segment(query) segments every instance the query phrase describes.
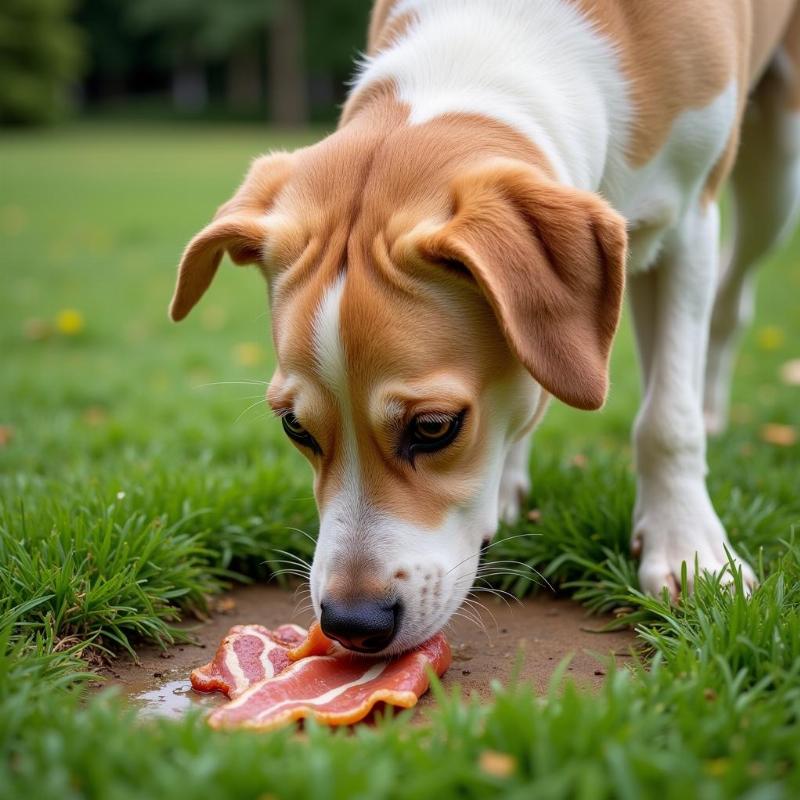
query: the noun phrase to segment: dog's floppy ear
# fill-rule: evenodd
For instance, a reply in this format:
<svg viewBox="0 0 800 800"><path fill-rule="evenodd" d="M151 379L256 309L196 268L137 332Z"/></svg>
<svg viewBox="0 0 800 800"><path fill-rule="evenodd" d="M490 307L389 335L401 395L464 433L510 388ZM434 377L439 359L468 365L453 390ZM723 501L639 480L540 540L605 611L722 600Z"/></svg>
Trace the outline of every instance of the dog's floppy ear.
<svg viewBox="0 0 800 800"><path fill-rule="evenodd" d="M442 227L419 236L413 246L422 257L468 270L492 306L509 346L534 378L551 393L574 408L597 409L604 403L608 385L608 359L622 303L627 236L625 222L600 196L558 184L525 163L500 158L459 177L453 182L453 215Z"/></svg>
<svg viewBox="0 0 800 800"><path fill-rule="evenodd" d="M261 260L266 231L265 216L277 195L290 175L293 157L286 153L277 153L256 159L242 184L232 198L220 207L212 221L189 242L181 258L176 286L169 311L172 320L179 321L189 313L208 288L226 251L234 263L241 265L257 263Z"/></svg>

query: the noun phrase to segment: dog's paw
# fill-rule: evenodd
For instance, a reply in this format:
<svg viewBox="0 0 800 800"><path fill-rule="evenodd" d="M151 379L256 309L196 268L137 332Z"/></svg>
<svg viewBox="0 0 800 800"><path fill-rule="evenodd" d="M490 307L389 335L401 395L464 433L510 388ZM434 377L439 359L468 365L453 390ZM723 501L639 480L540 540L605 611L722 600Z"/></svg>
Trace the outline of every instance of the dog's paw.
<svg viewBox="0 0 800 800"><path fill-rule="evenodd" d="M512 524L518 520L521 515L525 500L530 491L531 483L527 473L521 470L505 468L500 483L498 507L499 518L502 523Z"/></svg>
<svg viewBox="0 0 800 800"><path fill-rule="evenodd" d="M645 592L658 598L666 587L672 600L676 601L680 594L682 569L685 562L687 575L687 589L692 592L698 571L721 575L721 584L732 584L734 579L730 566L730 560L737 571L741 569L744 585L749 594L757 582L754 571L736 552L730 544L722 525L704 491L693 502L687 498L675 497L671 503L654 503L642 508L635 522L631 551L641 559L638 574L641 588Z"/></svg>

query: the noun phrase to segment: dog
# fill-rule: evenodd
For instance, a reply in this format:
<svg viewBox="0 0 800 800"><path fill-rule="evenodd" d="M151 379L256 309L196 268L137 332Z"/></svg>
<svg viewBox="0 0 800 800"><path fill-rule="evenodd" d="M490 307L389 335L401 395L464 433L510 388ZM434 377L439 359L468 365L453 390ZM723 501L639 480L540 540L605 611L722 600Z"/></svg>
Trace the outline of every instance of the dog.
<svg viewBox="0 0 800 800"><path fill-rule="evenodd" d="M170 315L182 320L208 288L226 251L235 264L257 264L267 281L277 365L266 396L286 433L312 464L321 527L311 572L312 603L326 633L353 651L392 654L414 646L438 631L462 603L475 577L481 547L495 535L499 520L514 521L528 492L530 437L552 397L578 409L599 409L607 395L609 355L626 286L633 314L644 398L633 428L637 482L632 535L643 590L678 596L681 570L722 573L730 557L751 588L755 572L733 550L706 491L706 432L724 428L736 338L752 311L752 267L776 244L795 219L800 193L800 3L792 0L380 0L372 11L367 48L335 132L311 147L257 158L237 192L189 243L182 257ZM731 257L720 267L718 197L729 176L736 220Z"/></svg>

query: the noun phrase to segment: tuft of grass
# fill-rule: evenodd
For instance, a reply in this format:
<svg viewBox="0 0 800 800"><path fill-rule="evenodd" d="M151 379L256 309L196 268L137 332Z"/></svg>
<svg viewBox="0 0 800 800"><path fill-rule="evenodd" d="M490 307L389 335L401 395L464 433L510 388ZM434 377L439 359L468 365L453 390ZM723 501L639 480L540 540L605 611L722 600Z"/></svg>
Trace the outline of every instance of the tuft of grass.
<svg viewBox="0 0 800 800"><path fill-rule="evenodd" d="M676 610L665 604L651 609L661 623L644 629L655 652L649 663L610 672L599 695L589 694L563 680L568 662L563 663L544 699L523 683L495 688L492 703L482 706L434 685L439 705L428 726L407 726L405 714L383 719L375 728L360 728L351 734L308 725L304 738L283 730L269 735L210 731L197 714L177 722L140 722L116 701L100 698L81 708L74 695L63 696L59 705L28 703L23 724L0 766L0 792L17 797L29 794L42 798L163 797L231 798L270 795L279 797L372 798L469 797L632 798L794 797L800 789L797 731L800 709L796 648L764 647L767 637L757 626L757 611L783 597L780 612L795 634L800 618L796 601L798 550L792 545L785 556L793 565L783 588L770 578L748 602L739 586L732 593L720 592L713 579L700 579L695 600ZM707 616L717 616L715 632L737 619L728 632L705 636Z"/></svg>

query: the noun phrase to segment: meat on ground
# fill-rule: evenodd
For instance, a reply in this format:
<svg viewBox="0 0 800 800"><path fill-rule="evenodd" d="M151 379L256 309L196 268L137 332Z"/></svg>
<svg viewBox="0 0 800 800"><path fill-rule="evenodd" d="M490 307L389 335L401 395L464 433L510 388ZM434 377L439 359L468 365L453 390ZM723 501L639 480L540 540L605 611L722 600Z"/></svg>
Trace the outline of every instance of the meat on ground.
<svg viewBox="0 0 800 800"><path fill-rule="evenodd" d="M288 645L286 629L292 628L296 635L301 629L285 625L273 632L258 626L236 626L222 642L213 662L192 673L192 685L202 691L222 691L232 698L230 702L211 713L208 723L217 728L242 727L263 730L275 728L299 719L312 718L327 725L349 725L362 719L380 702L406 708L413 706L429 686L429 669L439 677L448 669L451 659L450 648L443 634L438 634L417 648L392 659L365 658L336 647L314 624L305 640L289 650L276 642L278 632L283 631L283 643ZM269 672L285 658L285 669Z"/></svg>
<svg viewBox="0 0 800 800"><path fill-rule="evenodd" d="M307 633L303 628L293 625L283 625L272 631L260 625L234 625L219 646L212 662L194 670L191 674L191 682L194 689L201 692L221 692L234 699L255 683L273 677L283 671L292 663L289 653L307 640Z"/></svg>

